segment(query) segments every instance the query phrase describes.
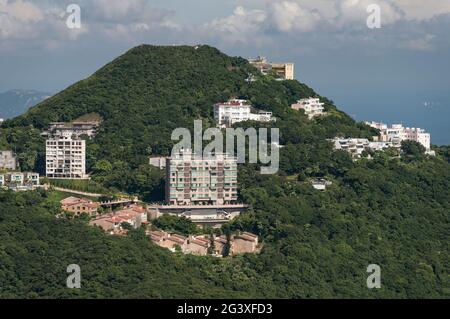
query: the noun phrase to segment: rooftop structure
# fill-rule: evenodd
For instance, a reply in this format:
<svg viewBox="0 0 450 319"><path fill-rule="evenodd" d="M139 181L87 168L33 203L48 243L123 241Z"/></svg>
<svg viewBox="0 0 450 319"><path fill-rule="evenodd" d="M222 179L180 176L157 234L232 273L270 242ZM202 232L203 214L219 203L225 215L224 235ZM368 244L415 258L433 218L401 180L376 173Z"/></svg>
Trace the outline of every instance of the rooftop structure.
<svg viewBox="0 0 450 319"><path fill-rule="evenodd" d="M333 183L324 179L316 179L311 182L313 187L317 190L325 191L327 187L331 186Z"/></svg>
<svg viewBox="0 0 450 319"><path fill-rule="evenodd" d="M248 60L250 64L257 68L262 74L266 75L272 71L276 73L281 79L288 80L294 80L294 71L295 67L294 63L276 63L270 62L264 57L259 56L256 58Z"/></svg>
<svg viewBox="0 0 450 319"><path fill-rule="evenodd" d="M231 221L238 216L244 211L248 209L248 205L238 204L227 204L223 205L183 205L179 206L175 205L159 206L153 206L149 207L149 215L151 219L155 219L165 214L181 217L185 217L189 219L198 226L203 227L207 226L214 228L220 228L222 225Z"/></svg>
<svg viewBox="0 0 450 319"><path fill-rule="evenodd" d="M324 110L324 103L321 103L319 98L308 98L306 99L301 99L296 103L291 105L291 108L295 110L304 110L309 119L311 119L317 116L325 115Z"/></svg>
<svg viewBox="0 0 450 319"><path fill-rule="evenodd" d="M100 120L90 120L86 121L76 121L67 123L65 122L54 122L50 123L49 129L41 135L48 137L56 136L75 137L79 137L85 135L90 137L94 137L100 124Z"/></svg>

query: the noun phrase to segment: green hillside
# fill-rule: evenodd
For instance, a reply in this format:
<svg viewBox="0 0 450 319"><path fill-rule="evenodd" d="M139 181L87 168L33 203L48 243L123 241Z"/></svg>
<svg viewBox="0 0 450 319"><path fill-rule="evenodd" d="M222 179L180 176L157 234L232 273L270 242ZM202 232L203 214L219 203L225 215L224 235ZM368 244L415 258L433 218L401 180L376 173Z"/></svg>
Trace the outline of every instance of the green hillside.
<svg viewBox="0 0 450 319"><path fill-rule="evenodd" d="M214 126L212 104L233 97L250 99L257 108L274 112L279 121L266 126L280 127L281 138L280 171L276 176L262 176L255 165L240 165L239 192L242 201L252 204L253 209L226 227L250 231L260 235L265 244L261 254L221 260L207 257L179 256L153 246L138 230L128 238L112 238L80 222L53 219L54 204L48 194L37 193L24 194L0 193L0 253L2 262L0 266L0 297L202 297L230 297L317 298L349 297L382 298L450 297L449 247L450 221L450 166L447 148L437 149L437 158L426 157L408 144L404 145L405 154L399 159L382 153L374 155L374 159L354 163L346 152L334 152L327 139L335 136L372 137L376 132L339 111L331 100L321 97L330 115L310 122L304 114L290 110L290 105L300 98L319 95L307 86L296 81L277 81L270 77L258 77L257 82L247 82L245 78L258 72L242 58L228 57L212 47L166 47L142 45L131 50L92 75L38 105L22 116L6 122L0 131L0 144L17 150L22 169L34 169L43 173L44 143L39 134L51 121L71 121L86 114L98 113L103 119L98 135L88 143L88 165L94 181L106 187L141 196L146 201L162 200L164 185L163 172L148 165L148 156L155 154L168 155L172 147L171 132L178 127L192 128L194 119L203 119L204 126ZM64 289L65 267L78 261L85 270L83 289L75 292ZM382 270L382 289L369 290L366 286L368 264L379 264ZM327 192L314 191L308 180L317 177L325 177L334 182Z"/></svg>
<svg viewBox="0 0 450 319"><path fill-rule="evenodd" d="M271 111L280 119L276 125L281 131L281 144L295 144L301 148L301 153L312 152L308 157L310 162L327 161L331 151L325 139L334 137L338 133L357 136L373 136L368 127L357 124L345 114L337 111L332 102L324 98L327 108L334 114L314 123L307 121L305 116L291 110L289 106L300 98L318 95L312 89L296 81L279 81L269 78L263 78L250 84L245 81L250 73L257 74L256 70L243 59L230 57L209 46L192 47L188 46L168 47L143 45L133 49L105 66L88 78L77 83L33 108L24 115L5 123L4 127L13 129L4 131L6 138L18 151L22 167L44 173L44 141L40 138L38 130L44 129L51 121L71 121L90 113L97 113L105 120L96 139L88 144L88 170L94 174L94 179L108 186L144 196L148 200L162 198L147 185L160 185L160 174L151 171L147 164L149 154L169 154L173 144L170 138L173 129L180 127L192 128L194 119L203 119L205 127L213 126L213 104L234 97L246 98L262 109ZM310 165L302 160L302 163L283 162L286 173L294 173L297 165ZM34 142L29 146L30 135Z"/></svg>

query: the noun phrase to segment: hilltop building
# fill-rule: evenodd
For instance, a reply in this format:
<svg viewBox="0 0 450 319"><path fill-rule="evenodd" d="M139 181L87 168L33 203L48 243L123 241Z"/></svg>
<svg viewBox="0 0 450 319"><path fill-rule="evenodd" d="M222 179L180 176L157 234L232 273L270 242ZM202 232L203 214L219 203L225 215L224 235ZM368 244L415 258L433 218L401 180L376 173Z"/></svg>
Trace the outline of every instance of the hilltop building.
<svg viewBox="0 0 450 319"><path fill-rule="evenodd" d="M218 103L214 105L214 117L216 121L219 126L224 127L230 126L236 123L246 121L253 120L251 121L268 122L277 120L273 117L273 113L260 110L252 111L252 105L247 102L249 101L238 99L233 99L222 103Z"/></svg>
<svg viewBox="0 0 450 319"><path fill-rule="evenodd" d="M379 130L380 130L380 136L378 137L379 141L386 142L392 142L396 147L400 147L402 141L409 140L417 142L423 145L428 153L431 154L431 135L424 130L420 128L416 128L404 127L400 124L387 125L383 123L373 122L364 122L368 125Z"/></svg>
<svg viewBox="0 0 450 319"><path fill-rule="evenodd" d="M294 63L276 63L270 62L264 57L259 56L256 58L248 60L250 64L257 68L262 74L266 75L271 72L275 72L281 79L288 80L294 80L294 70L295 66Z"/></svg>
<svg viewBox="0 0 450 319"><path fill-rule="evenodd" d="M308 117L310 119L314 118L314 117L323 115L325 114L324 109L324 103L321 103L319 98L307 98L305 99L301 99L296 103L291 105L291 108L298 111L302 109Z"/></svg>
<svg viewBox="0 0 450 319"><path fill-rule="evenodd" d="M9 170L13 171L17 169L17 160L13 152L11 151L0 151L0 169Z"/></svg>
<svg viewBox="0 0 450 319"><path fill-rule="evenodd" d="M0 174L0 187L4 187L16 191L24 191L33 190L40 187L40 182L39 177L40 177L38 173L27 172L21 173L23 172L11 172L4 174Z"/></svg>

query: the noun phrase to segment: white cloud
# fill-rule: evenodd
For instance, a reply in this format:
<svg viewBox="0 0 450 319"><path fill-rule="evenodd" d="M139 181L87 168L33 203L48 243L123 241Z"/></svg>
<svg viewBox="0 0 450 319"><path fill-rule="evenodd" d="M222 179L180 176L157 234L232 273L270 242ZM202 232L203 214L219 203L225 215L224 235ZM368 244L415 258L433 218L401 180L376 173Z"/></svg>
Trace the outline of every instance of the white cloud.
<svg viewBox="0 0 450 319"><path fill-rule="evenodd" d="M307 32L312 30L319 25L320 21L322 18L317 11L313 11L301 7L298 3L291 1L284 1L280 2L275 2L269 6L270 14L270 21L275 28L279 31L284 32L296 31L297 32Z"/></svg>
<svg viewBox="0 0 450 319"><path fill-rule="evenodd" d="M33 25L43 20L44 16L43 12L35 5L29 2L25 2L21 0L17 1L0 0L0 39L17 38L26 39L35 36L36 33L32 26Z"/></svg>
<svg viewBox="0 0 450 319"><path fill-rule="evenodd" d="M90 10L93 14L93 18L102 20L122 22L126 19L135 19L142 16L142 15L146 10L146 1L142 0L97 0L91 2L92 6Z"/></svg>
<svg viewBox="0 0 450 319"><path fill-rule="evenodd" d="M377 4L380 8L380 12L382 25L389 25L401 20L404 14L401 10L390 1L384 0L376 0L378 1L370 0L342 0L336 2L336 8L338 12L338 16L336 21L336 25L341 26L354 25L365 28L366 26L366 21L369 14L367 10L371 4Z"/></svg>
<svg viewBox="0 0 450 319"><path fill-rule="evenodd" d="M214 35L215 34L222 37L227 42L233 43L240 42L245 43L251 40L256 40L252 37L258 36L260 38L263 25L267 18L265 11L253 9L254 10L246 10L241 6L237 6L234 11L233 14L227 17L219 19L214 19L210 22L204 25L203 28L204 32Z"/></svg>
<svg viewBox="0 0 450 319"><path fill-rule="evenodd" d="M402 47L408 49L416 50L421 51L429 51L434 49L433 42L433 41L436 37L437 36L431 34L427 34L422 37L418 38L414 38L409 40L404 41L400 43L400 47Z"/></svg>
<svg viewBox="0 0 450 319"><path fill-rule="evenodd" d="M403 10L405 14L405 18L409 20L426 20L438 15L450 13L450 1L446 0L395 0L396 5Z"/></svg>
<svg viewBox="0 0 450 319"><path fill-rule="evenodd" d="M288 42L301 39L302 43L309 40L304 34L315 31L314 38L318 41L325 39L327 33L335 36L332 40L336 43L344 39L352 39L367 44L373 37L366 25L368 6L373 3L379 4L381 8L382 29L378 32L378 36L396 40L405 47L416 48L432 47L431 42L435 44L438 38L432 39L422 36L427 33L438 34L433 31L411 32L402 27L403 35L390 27L403 23L410 23L414 29L421 28L430 18L440 14L450 14L450 0L430 0L426 3L420 0L233 0L234 10L223 17L213 17L206 23L200 25L190 24L181 25L176 22L174 2L171 10L165 8L162 0L158 9L154 7L155 1L145 0L78 0L82 10L82 29L68 29L60 15L66 9L56 1L14 0L0 0L0 48L12 50L18 45L42 46L48 48L54 48L68 41L80 39L81 34L91 40L97 39L120 42L129 41L133 43L146 40L155 36L159 38L166 37L168 42L176 39L194 42L205 42L221 44L235 44L262 47L279 43L281 37ZM179 0L177 15L185 15L192 14L194 8L184 11L186 3ZM209 12L207 8L202 8L202 14ZM196 5L190 2L191 7Z"/></svg>
<svg viewBox="0 0 450 319"><path fill-rule="evenodd" d="M42 20L44 15L40 9L35 5L29 2L20 0L14 1L4 0L0 0L0 12L6 15L19 21L26 22L36 22Z"/></svg>
<svg viewBox="0 0 450 319"><path fill-rule="evenodd" d="M151 6L149 1L143 0L96 0L87 3L86 8L88 9L89 17L88 23L94 26L98 33L106 35L109 39L121 41L122 39L131 40L135 37L139 37L144 33L162 29L167 29L180 30L181 28L175 21L171 20L172 12L168 10L160 9Z"/></svg>

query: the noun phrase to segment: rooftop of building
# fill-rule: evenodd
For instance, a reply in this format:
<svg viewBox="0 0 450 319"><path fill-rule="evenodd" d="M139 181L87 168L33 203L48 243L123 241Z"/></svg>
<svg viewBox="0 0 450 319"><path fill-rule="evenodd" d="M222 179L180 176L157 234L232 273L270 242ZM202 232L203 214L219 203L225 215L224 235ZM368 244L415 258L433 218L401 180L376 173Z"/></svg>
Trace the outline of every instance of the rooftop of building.
<svg viewBox="0 0 450 319"><path fill-rule="evenodd" d="M250 233L245 232L241 234L235 236L236 239L242 239L247 241L256 242L258 240L258 236L255 235Z"/></svg>
<svg viewBox="0 0 450 319"><path fill-rule="evenodd" d="M93 201L84 198L80 198L72 196L66 198L61 200L60 203L63 205L70 205L84 203L90 203Z"/></svg>
<svg viewBox="0 0 450 319"><path fill-rule="evenodd" d="M209 246L209 242L204 240L199 239L201 238L196 239L198 238L194 239L192 239L189 241L191 244L195 244L201 246L205 248L208 248Z"/></svg>
<svg viewBox="0 0 450 319"><path fill-rule="evenodd" d="M247 100L239 99L232 99L230 100L225 102L221 102L214 104L217 106L233 106L237 107L242 106L251 106L251 105Z"/></svg>

